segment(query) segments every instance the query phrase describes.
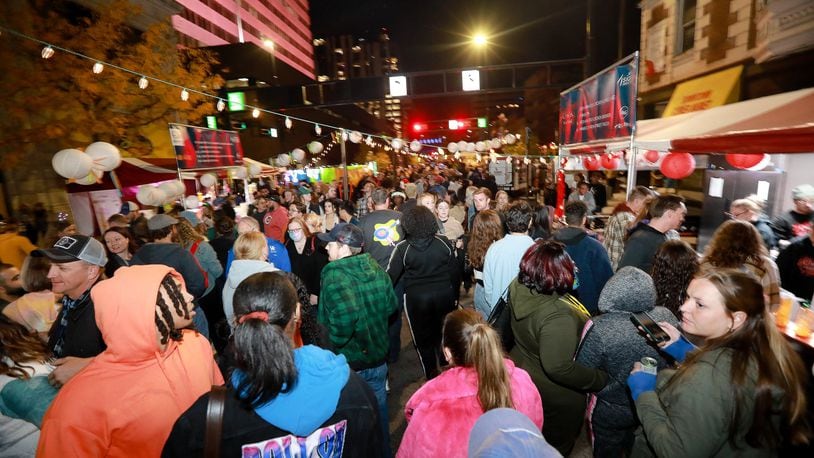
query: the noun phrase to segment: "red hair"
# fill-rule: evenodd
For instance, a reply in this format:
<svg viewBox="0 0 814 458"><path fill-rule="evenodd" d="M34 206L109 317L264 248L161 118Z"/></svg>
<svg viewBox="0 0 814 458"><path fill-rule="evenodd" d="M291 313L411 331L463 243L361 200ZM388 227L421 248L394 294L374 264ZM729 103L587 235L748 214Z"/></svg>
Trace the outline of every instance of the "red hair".
<svg viewBox="0 0 814 458"><path fill-rule="evenodd" d="M551 240L539 240L527 250L520 263L520 271L518 277L519 282L530 289L542 294L551 294L556 293L562 295L570 293L573 289L575 274L575 265L562 243Z"/></svg>

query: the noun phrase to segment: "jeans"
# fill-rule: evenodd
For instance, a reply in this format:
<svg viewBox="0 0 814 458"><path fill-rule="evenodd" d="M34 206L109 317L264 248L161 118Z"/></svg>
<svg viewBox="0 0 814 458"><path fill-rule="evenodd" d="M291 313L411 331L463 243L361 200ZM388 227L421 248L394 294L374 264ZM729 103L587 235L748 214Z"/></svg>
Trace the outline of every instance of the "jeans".
<svg viewBox="0 0 814 458"><path fill-rule="evenodd" d="M484 286L479 283L476 283L474 291L474 295L473 302L475 310L479 312L486 321L490 313L491 309L486 299Z"/></svg>
<svg viewBox="0 0 814 458"><path fill-rule="evenodd" d="M392 457L390 449L389 419L387 405L386 381L387 377L387 364L385 363L373 368L360 370L356 372L365 380L372 390L378 402L380 421L380 425L382 429L383 457Z"/></svg>
<svg viewBox="0 0 814 458"><path fill-rule="evenodd" d="M402 313L404 302L404 281L402 279L398 281L394 287L394 291L398 299L398 308L388 319L389 326L388 331L389 339L388 364L393 364L397 362L399 358L401 345L400 337L402 325Z"/></svg>

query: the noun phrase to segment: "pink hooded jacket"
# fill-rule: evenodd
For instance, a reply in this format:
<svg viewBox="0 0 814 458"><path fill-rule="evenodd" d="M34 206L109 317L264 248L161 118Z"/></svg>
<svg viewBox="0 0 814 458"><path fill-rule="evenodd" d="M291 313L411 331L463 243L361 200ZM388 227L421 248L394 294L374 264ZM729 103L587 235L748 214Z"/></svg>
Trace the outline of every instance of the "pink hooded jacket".
<svg viewBox="0 0 814 458"><path fill-rule="evenodd" d="M423 385L410 399L405 407L405 414L408 424L396 456L401 458L428 457L466 457L470 431L479 417L484 413L477 396L478 383L477 374L473 368L453 367ZM509 374L512 387L512 397L515 409L529 417L538 428L542 431L543 419L543 408L539 392L526 371L515 367L512 361L503 359Z"/></svg>
<svg viewBox="0 0 814 458"><path fill-rule="evenodd" d="M107 345L106 349L62 388L44 417L37 453L37 457L158 457L176 419L214 384L223 385L223 378L215 363L209 342L194 331L184 330L182 342L169 341L165 350L160 350L155 322L156 300L161 280L169 273L184 282L180 275L169 267L160 265L146 265L119 268L112 279L100 282L91 291L97 324Z"/></svg>

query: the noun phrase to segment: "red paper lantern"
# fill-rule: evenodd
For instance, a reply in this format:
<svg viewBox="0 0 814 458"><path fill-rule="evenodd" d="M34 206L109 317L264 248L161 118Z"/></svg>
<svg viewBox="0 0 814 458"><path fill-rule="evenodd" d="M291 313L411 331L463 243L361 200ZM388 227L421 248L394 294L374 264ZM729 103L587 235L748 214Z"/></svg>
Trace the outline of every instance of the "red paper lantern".
<svg viewBox="0 0 814 458"><path fill-rule="evenodd" d="M660 156L658 151L654 150L647 150L644 155L645 159L652 164L657 162Z"/></svg>
<svg viewBox="0 0 814 458"><path fill-rule="evenodd" d="M665 177L673 179L682 179L687 177L692 174L695 168L696 162L693 156L689 153L678 152L674 152L666 155L662 161L660 169Z"/></svg>
<svg viewBox="0 0 814 458"><path fill-rule="evenodd" d="M601 156L601 166L608 170L616 170L618 167L621 159L617 156L609 153Z"/></svg>
<svg viewBox="0 0 814 458"><path fill-rule="evenodd" d="M586 170L591 171L595 171L600 169L600 160L595 156L592 155L583 157L583 164Z"/></svg>
<svg viewBox="0 0 814 458"><path fill-rule="evenodd" d="M726 154L725 157L727 162L734 167L741 169L748 169L753 167L761 163L765 159L766 155L764 154Z"/></svg>

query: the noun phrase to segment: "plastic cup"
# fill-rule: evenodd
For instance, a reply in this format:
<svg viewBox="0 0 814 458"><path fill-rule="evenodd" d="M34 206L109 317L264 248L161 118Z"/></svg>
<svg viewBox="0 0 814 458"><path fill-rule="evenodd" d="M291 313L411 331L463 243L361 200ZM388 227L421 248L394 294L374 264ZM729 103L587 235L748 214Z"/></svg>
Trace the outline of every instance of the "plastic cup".
<svg viewBox="0 0 814 458"><path fill-rule="evenodd" d="M809 308L801 307L798 313L798 316L796 322L796 335L800 338L804 339L808 339L811 335L812 327L814 327L814 311Z"/></svg>
<svg viewBox="0 0 814 458"><path fill-rule="evenodd" d="M794 295L789 293L785 291L781 291L780 296L780 304L775 314L775 318L777 326L784 327L788 324L790 316L792 309L794 299Z"/></svg>

